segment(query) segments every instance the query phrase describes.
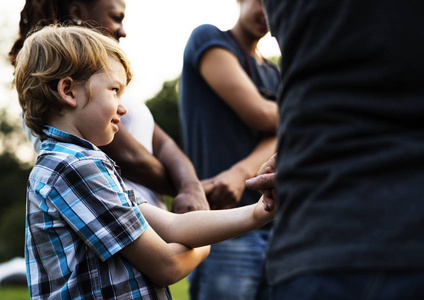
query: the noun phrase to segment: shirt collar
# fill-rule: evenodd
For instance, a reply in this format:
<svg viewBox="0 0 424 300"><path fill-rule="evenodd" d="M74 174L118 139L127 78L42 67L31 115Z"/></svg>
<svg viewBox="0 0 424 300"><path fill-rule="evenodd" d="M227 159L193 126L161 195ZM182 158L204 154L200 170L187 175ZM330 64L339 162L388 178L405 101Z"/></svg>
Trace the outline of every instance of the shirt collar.
<svg viewBox="0 0 424 300"><path fill-rule="evenodd" d="M44 139L52 138L60 142L70 143L73 144L92 150L99 150L99 148L90 142L86 140L73 135L50 126L46 125L43 128L43 133L41 137L41 140L46 140ZM43 146L40 148L43 149Z"/></svg>

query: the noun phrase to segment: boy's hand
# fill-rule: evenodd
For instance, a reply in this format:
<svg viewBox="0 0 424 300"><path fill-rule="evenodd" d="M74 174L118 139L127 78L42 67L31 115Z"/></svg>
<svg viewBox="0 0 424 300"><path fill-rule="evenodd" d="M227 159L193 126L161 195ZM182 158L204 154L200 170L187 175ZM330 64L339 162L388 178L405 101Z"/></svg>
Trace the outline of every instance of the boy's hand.
<svg viewBox="0 0 424 300"><path fill-rule="evenodd" d="M264 225L275 218L275 204L274 199L267 197L264 194L259 200L254 207L253 214L253 218L254 220L264 224Z"/></svg>

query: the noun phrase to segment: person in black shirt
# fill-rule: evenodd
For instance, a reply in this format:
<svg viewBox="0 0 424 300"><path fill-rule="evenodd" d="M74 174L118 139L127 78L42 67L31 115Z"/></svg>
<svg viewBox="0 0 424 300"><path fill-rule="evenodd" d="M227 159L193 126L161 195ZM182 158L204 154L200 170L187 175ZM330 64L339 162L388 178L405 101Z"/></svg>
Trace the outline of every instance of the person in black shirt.
<svg viewBox="0 0 424 300"><path fill-rule="evenodd" d="M281 74L283 88L278 98L279 112L278 146L277 155L258 173L271 178L268 186L262 185L266 178L260 176L248 182L248 187L265 190L271 198L272 172L276 170L277 216L273 226L274 234L268 244L267 259L267 273L273 287L273 299L424 299L424 242L422 230L424 223L423 185L424 181L424 137L423 133L424 105L424 60L421 55L424 51L424 3L416 1L347 0L343 1L263 0L271 32L277 39L282 53Z"/></svg>

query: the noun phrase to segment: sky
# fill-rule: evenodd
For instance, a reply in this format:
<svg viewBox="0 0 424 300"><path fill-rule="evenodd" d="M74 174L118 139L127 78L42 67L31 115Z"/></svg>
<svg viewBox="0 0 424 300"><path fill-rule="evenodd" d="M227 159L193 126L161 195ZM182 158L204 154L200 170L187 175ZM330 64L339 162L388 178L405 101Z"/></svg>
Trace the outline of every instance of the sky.
<svg viewBox="0 0 424 300"><path fill-rule="evenodd" d="M133 96L144 101L152 97L161 89L163 82L175 79L179 76L182 66L182 58L185 45L193 29L199 25L207 23L213 24L223 30L230 29L236 22L239 12L239 8L236 0L158 0L154 1L140 0L126 0L127 9L124 24L127 34L126 38L121 39L121 45L129 57L134 75L133 79L128 89ZM18 23L25 0L0 0L0 55L6 58L11 46L18 33ZM19 110L15 92L7 84L12 81L13 68L1 57L0 65L0 107L10 106L13 113ZM261 40L259 46L260 52L266 57L280 55L276 41L269 34Z"/></svg>

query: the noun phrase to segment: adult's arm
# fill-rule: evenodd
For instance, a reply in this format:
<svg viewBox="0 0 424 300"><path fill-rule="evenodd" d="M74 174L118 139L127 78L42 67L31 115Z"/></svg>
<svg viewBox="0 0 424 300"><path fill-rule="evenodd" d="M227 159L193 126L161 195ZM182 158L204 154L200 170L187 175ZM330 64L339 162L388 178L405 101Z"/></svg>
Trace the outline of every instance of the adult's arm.
<svg viewBox="0 0 424 300"><path fill-rule="evenodd" d="M269 137L263 139L249 155L232 166L231 168L224 171L211 178L206 179L202 181L203 185L212 209L218 209L234 207L239 201L245 188L245 181L255 175L257 171L264 162L264 160L275 152L276 144L276 137Z"/></svg>
<svg viewBox="0 0 424 300"><path fill-rule="evenodd" d="M199 68L202 76L208 84L241 119L246 125L255 130L261 131L271 136L270 138L266 138L245 158L234 165L229 169L222 172L214 177L202 181L207 196L212 208L216 209L232 207L239 202L245 187L245 180L254 176L265 159L275 152L276 142L275 136L276 132L278 116L277 104L262 97L254 84L240 64L234 54L227 50L219 47L212 47L201 56Z"/></svg>
<svg viewBox="0 0 424 300"><path fill-rule="evenodd" d="M213 47L205 51L200 60L199 65L201 75L212 89L223 99L243 121L246 125L253 129L274 134L276 133L278 116L277 105L275 102L266 99L261 96L256 87L245 71L241 66L235 55L225 49L218 47Z"/></svg>
<svg viewBox="0 0 424 300"><path fill-rule="evenodd" d="M206 199L203 188L190 161L173 140L155 123L153 135L153 155L148 152L140 143L135 140L121 123L120 128L112 143L101 148L121 167L123 177L135 182L143 185L161 194L165 194L175 196L173 202L173 211L183 213L192 210L205 209L209 209L209 205Z"/></svg>
<svg viewBox="0 0 424 300"><path fill-rule="evenodd" d="M168 136L157 124L155 124L153 138L153 148L154 154L166 169L171 180L177 191L177 194L174 198L172 204L172 211L178 213L182 213L193 210L208 210L209 206L203 187L198 178L194 168L191 162L185 154L180 149L173 139Z"/></svg>
<svg viewBox="0 0 424 300"><path fill-rule="evenodd" d="M164 165L141 144L128 132L121 122L119 125L119 130L115 135L114 139L109 145L101 147L104 152L114 160L121 169L122 176L132 181L140 184L161 194L176 195L176 190L170 179L166 169Z"/></svg>

